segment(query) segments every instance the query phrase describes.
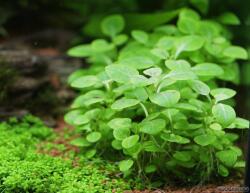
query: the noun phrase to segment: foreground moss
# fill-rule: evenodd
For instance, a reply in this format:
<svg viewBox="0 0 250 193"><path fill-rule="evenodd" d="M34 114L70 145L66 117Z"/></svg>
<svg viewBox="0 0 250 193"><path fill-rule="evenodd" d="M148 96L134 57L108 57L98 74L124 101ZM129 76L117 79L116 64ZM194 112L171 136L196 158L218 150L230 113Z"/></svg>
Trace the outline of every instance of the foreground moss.
<svg viewBox="0 0 250 193"><path fill-rule="evenodd" d="M52 130L44 126L40 120L31 116L26 116L21 122L13 119L7 123L0 123L0 176L0 192L11 193L45 193L51 193L55 192L60 193L73 193L118 192L122 192L125 190L131 189L130 184L119 177L117 177L117 167L98 159L89 161L82 159L78 160L78 166L74 167L71 160L64 160L60 158L50 157L51 156L36 153L36 145L41 141L53 137L53 133Z"/></svg>

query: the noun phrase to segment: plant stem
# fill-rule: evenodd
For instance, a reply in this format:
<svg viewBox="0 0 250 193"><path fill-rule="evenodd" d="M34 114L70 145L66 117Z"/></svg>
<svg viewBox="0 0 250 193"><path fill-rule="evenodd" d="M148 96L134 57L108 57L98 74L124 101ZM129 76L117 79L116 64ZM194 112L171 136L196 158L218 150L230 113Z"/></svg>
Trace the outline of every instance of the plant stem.
<svg viewBox="0 0 250 193"><path fill-rule="evenodd" d="M139 103L141 106L145 114L145 117L149 117L147 116L149 115L147 110L144 104L143 103Z"/></svg>

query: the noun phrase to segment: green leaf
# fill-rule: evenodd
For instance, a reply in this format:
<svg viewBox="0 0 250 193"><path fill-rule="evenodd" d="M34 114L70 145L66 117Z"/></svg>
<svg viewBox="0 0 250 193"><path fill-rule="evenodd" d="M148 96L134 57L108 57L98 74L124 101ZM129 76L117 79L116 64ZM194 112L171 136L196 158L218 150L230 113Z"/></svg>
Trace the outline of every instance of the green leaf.
<svg viewBox="0 0 250 193"><path fill-rule="evenodd" d="M160 147L157 145L156 144L154 141L145 141L143 144L143 149L147 152L163 152L164 150Z"/></svg>
<svg viewBox="0 0 250 193"><path fill-rule="evenodd" d="M130 135L130 131L129 128L122 127L120 128L115 128L113 131L113 136L116 137L114 138L118 140L122 140L124 139Z"/></svg>
<svg viewBox="0 0 250 193"><path fill-rule="evenodd" d="M166 121L163 119L154 119L156 120L146 121L141 124L140 131L144 133L150 134L151 135L155 135L162 131L166 126Z"/></svg>
<svg viewBox="0 0 250 193"><path fill-rule="evenodd" d="M229 126L229 125L235 121L236 115L234 110L231 106L223 104L217 104L213 106L212 111L213 115L216 119L218 122L219 123L225 127Z"/></svg>
<svg viewBox="0 0 250 193"><path fill-rule="evenodd" d="M216 138L214 135L208 134L205 134L197 136L194 138L194 141L198 144L202 146L205 146L213 144L215 142Z"/></svg>
<svg viewBox="0 0 250 193"><path fill-rule="evenodd" d="M84 156L88 158L89 159L95 156L96 152L96 149L92 149L88 150L88 151L84 153Z"/></svg>
<svg viewBox="0 0 250 193"><path fill-rule="evenodd" d="M113 64L106 67L105 70L109 77L113 80L120 83L126 83L130 81L131 77L132 76L139 75L139 73L135 68L128 66L121 65L117 65Z"/></svg>
<svg viewBox="0 0 250 193"><path fill-rule="evenodd" d="M166 67L170 69L171 70L179 70L177 69L181 70L185 70L183 69L189 70L191 69L191 65L185 60L166 60L165 63Z"/></svg>
<svg viewBox="0 0 250 193"><path fill-rule="evenodd" d="M158 168L154 165L147 165L145 168L145 172L148 173L152 173L156 171L157 169Z"/></svg>
<svg viewBox="0 0 250 193"><path fill-rule="evenodd" d="M194 19L186 17L180 17L177 23L177 26L180 31L181 32L185 34L195 34L198 28L198 22Z"/></svg>
<svg viewBox="0 0 250 193"><path fill-rule="evenodd" d="M235 127L236 128L243 128L244 130L244 128L248 129L249 127L249 121L245 119L241 118L236 118L235 123L234 121Z"/></svg>
<svg viewBox="0 0 250 193"><path fill-rule="evenodd" d="M231 47L227 47L223 52L223 55L229 57L229 58L240 59L246 59L248 58L248 54L247 52L244 48L237 46L229 46Z"/></svg>
<svg viewBox="0 0 250 193"><path fill-rule="evenodd" d="M218 88L211 90L211 94L216 100L216 102L219 102L220 101L229 99L236 95L236 91L233 90L228 88Z"/></svg>
<svg viewBox="0 0 250 193"><path fill-rule="evenodd" d="M228 169L224 166L220 164L218 167L218 172L221 176L226 177L230 174L229 173Z"/></svg>
<svg viewBox="0 0 250 193"><path fill-rule="evenodd" d="M126 149L133 147L135 145L136 145L139 140L139 135L133 135L128 137L124 139L123 139L122 143L122 147Z"/></svg>
<svg viewBox="0 0 250 193"><path fill-rule="evenodd" d="M175 80L189 80L196 79L197 77L195 73L193 71L185 69L174 69L176 70L172 70L162 78L164 79L169 78Z"/></svg>
<svg viewBox="0 0 250 193"><path fill-rule="evenodd" d="M87 57L92 55L92 50L90 45L86 44L87 45L79 45L72 48L67 51L67 53L69 56L76 57Z"/></svg>
<svg viewBox="0 0 250 193"><path fill-rule="evenodd" d="M167 50L159 48L155 48L151 50L151 53L161 59L163 59L163 60L168 58L169 56L169 54Z"/></svg>
<svg viewBox="0 0 250 193"><path fill-rule="evenodd" d="M209 95L210 89L206 84L201 81L197 80L191 80L188 82L192 89L198 93L199 94L204 95L206 95L204 96Z"/></svg>
<svg viewBox="0 0 250 193"><path fill-rule="evenodd" d="M100 52L106 52L111 50L114 49L114 45L112 44L110 44L110 43L103 39L97 39L93 41L92 40L91 47L94 52L102 53Z"/></svg>
<svg viewBox="0 0 250 193"><path fill-rule="evenodd" d="M143 71L144 74L149 76L152 77L156 77L161 75L162 71L162 69L158 67L154 67L156 68L150 68L146 70Z"/></svg>
<svg viewBox="0 0 250 193"><path fill-rule="evenodd" d="M116 118L112 119L112 120L108 122L108 126L112 128L112 129L121 128L130 128L131 126L132 121L131 120L130 118Z"/></svg>
<svg viewBox="0 0 250 193"><path fill-rule="evenodd" d="M80 88L85 88L93 86L99 82L98 78L97 77L92 75L87 75L89 76L84 76L77 78L70 84L72 87L82 89Z"/></svg>
<svg viewBox="0 0 250 193"><path fill-rule="evenodd" d="M89 133L86 137L87 141L93 143L94 143L100 140L102 135L101 134L100 132L93 132Z"/></svg>
<svg viewBox="0 0 250 193"><path fill-rule="evenodd" d="M219 76L223 74L224 72L222 68L216 64L212 63L202 63L200 64L199 64L193 67L192 68L196 75L197 74L199 76Z"/></svg>
<svg viewBox="0 0 250 193"><path fill-rule="evenodd" d="M168 90L166 91L154 94L149 97L151 102L156 104L160 106L167 107L171 107L175 105L180 99L180 93L178 91L174 90Z"/></svg>
<svg viewBox="0 0 250 193"><path fill-rule="evenodd" d="M128 40L128 36L124 34L119 34L121 35L118 35L113 38L113 43L118 46L119 46L127 42Z"/></svg>
<svg viewBox="0 0 250 193"><path fill-rule="evenodd" d="M218 20L222 23L228 25L238 25L240 24L240 20L239 19L234 13L230 12L226 12L219 16Z"/></svg>
<svg viewBox="0 0 250 193"><path fill-rule="evenodd" d="M233 167L237 160L237 154L232 150L222 150L224 151L220 151L216 153L216 156L221 162L222 163L226 166L231 167Z"/></svg>
<svg viewBox="0 0 250 193"><path fill-rule="evenodd" d="M144 69L152 67L154 64L154 62L150 57L146 56L128 56L128 57L120 59L119 59L118 63L121 65L132 67L139 70L142 69Z"/></svg>
<svg viewBox="0 0 250 193"><path fill-rule="evenodd" d="M206 14L208 10L209 6L209 0L190 0L190 1L194 7L195 7L201 12L204 14Z"/></svg>
<svg viewBox="0 0 250 193"><path fill-rule="evenodd" d="M119 162L119 167L120 171L125 172L129 170L133 165L134 161L130 159L126 160L124 160Z"/></svg>
<svg viewBox="0 0 250 193"><path fill-rule="evenodd" d="M186 144L190 142L191 141L187 138L185 138L181 136L173 134L162 134L161 137L163 140L176 143L181 144Z"/></svg>
<svg viewBox="0 0 250 193"><path fill-rule="evenodd" d="M136 99L131 99L124 98L120 99L114 102L111 106L112 109L117 110L121 110L125 108L131 107L136 105L139 104L140 101Z"/></svg>
<svg viewBox="0 0 250 193"><path fill-rule="evenodd" d="M91 145L92 144L85 139L83 138L77 138L73 140L69 143L72 145L74 145L80 147L87 147Z"/></svg>
<svg viewBox="0 0 250 193"><path fill-rule="evenodd" d="M122 148L121 141L117 140L113 140L111 144L113 148L117 150L121 150Z"/></svg>
<svg viewBox="0 0 250 193"><path fill-rule="evenodd" d="M101 23L101 28L103 33L108 36L113 37L114 37L124 29L125 23L125 22L122 16L120 15L111 15L106 17L105 17Z"/></svg>
<svg viewBox="0 0 250 193"><path fill-rule="evenodd" d="M174 153L173 156L176 160L180 161L187 162L191 160L191 157L190 152L184 151L178 151Z"/></svg>
<svg viewBox="0 0 250 193"><path fill-rule="evenodd" d="M176 58L184 51L195 51L200 49L203 45L205 41L203 37L195 35L189 35L191 36L186 36L179 38L176 44L176 48L175 57Z"/></svg>
<svg viewBox="0 0 250 193"><path fill-rule="evenodd" d="M149 38L147 33L141 30L133 30L131 33L132 37L137 41L140 43L145 44L147 43Z"/></svg>

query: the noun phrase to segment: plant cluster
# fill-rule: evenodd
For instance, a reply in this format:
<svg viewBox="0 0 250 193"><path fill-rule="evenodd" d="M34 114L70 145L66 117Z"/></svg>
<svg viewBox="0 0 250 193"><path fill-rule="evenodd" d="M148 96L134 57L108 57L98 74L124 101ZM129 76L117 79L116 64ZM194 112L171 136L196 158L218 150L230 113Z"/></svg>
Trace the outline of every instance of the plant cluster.
<svg viewBox="0 0 250 193"><path fill-rule="evenodd" d="M91 65L88 69L78 70L69 77L69 85L81 91L79 96L73 102L71 111L65 115L65 120L82 132L82 137L73 141L77 145L84 148L86 157L92 157L98 152L107 155L110 151L119 163L120 169L126 176L135 171L140 175L158 174L168 176L173 179L172 174L178 179L189 181L205 181L218 174L224 177L228 176L230 169L244 167L241 149L234 145L239 136L232 131L233 128L248 128L250 122L236 116L234 109L230 105L230 100L237 93L232 89L221 87L227 81L238 84L239 78L237 59L247 59L247 53L243 48L230 44L230 34L223 25L213 20L202 20L195 11L188 9L182 9L179 13L177 22L156 27L151 31L133 30L130 36L123 32L125 21L121 15L112 15L104 18L101 24L102 33L110 39L96 39L89 44L79 45L69 50L69 55L79 57L85 57ZM226 22L229 16L221 19Z"/></svg>
<svg viewBox="0 0 250 193"><path fill-rule="evenodd" d="M123 192L124 190L131 189L130 183L126 182L118 177L116 177L118 168L99 159L88 161L82 157L78 160L79 167L74 167L72 164L72 160L64 160L60 158L51 157L47 155L39 154L36 151L36 147L37 143L46 138L48 140L53 137L52 130L44 126L40 120L32 116L26 116L23 120L19 121L12 119L8 122L0 123L0 160L0 191L6 193L45 193L86 193L105 192L109 193L114 192Z"/></svg>

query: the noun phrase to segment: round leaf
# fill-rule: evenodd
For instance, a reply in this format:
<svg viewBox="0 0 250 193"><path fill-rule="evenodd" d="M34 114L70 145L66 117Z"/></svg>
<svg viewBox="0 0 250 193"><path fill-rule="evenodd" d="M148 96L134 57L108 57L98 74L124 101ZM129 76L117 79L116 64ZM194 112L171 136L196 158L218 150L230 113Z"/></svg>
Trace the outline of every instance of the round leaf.
<svg viewBox="0 0 250 193"><path fill-rule="evenodd" d="M129 118L116 118L112 119L112 120L108 122L108 126L112 128L112 129L121 128L130 128L131 126L131 119Z"/></svg>
<svg viewBox="0 0 250 193"><path fill-rule="evenodd" d="M101 23L101 27L102 31L105 35L113 37L122 31L125 25L125 23L123 17L120 15L110 15L103 19L103 21Z"/></svg>
<svg viewBox="0 0 250 193"><path fill-rule="evenodd" d="M93 132L89 133L86 137L87 141L92 142L90 143L94 143L100 140L101 136L101 133L99 132Z"/></svg>
<svg viewBox="0 0 250 193"><path fill-rule="evenodd" d="M126 160L124 160L119 162L119 167L120 171L125 172L129 170L133 165L134 161L130 159Z"/></svg>
<svg viewBox="0 0 250 193"><path fill-rule="evenodd" d="M237 155L235 151L231 150L223 150L225 151L220 151L216 153L216 157L226 166L231 167L233 167L237 160Z"/></svg>
<svg viewBox="0 0 250 193"><path fill-rule="evenodd" d="M166 91L152 95L149 97L151 102L152 102L160 106L167 107L171 107L177 103L178 103L178 102L180 98L180 93L178 91L174 90L168 90Z"/></svg>
<svg viewBox="0 0 250 193"><path fill-rule="evenodd" d="M215 98L217 102L231 98L236 95L236 91L233 90L228 88L218 88L211 90L211 95Z"/></svg>
<svg viewBox="0 0 250 193"><path fill-rule="evenodd" d="M216 64L212 63L202 63L197 65L192 68L195 73L199 76L218 76L223 74L224 72L224 71L221 67Z"/></svg>
<svg viewBox="0 0 250 193"><path fill-rule="evenodd" d="M134 39L140 43L145 44L147 43L148 39L149 38L147 33L143 31L139 30L133 30L131 34Z"/></svg>
<svg viewBox="0 0 250 193"><path fill-rule="evenodd" d="M136 105L139 104L140 101L136 99L131 99L124 98L120 99L114 102L111 106L112 109L115 110L121 110L125 108L131 107Z"/></svg>
<svg viewBox="0 0 250 193"><path fill-rule="evenodd" d="M242 59L247 59L248 57L247 51L243 48L238 46L231 46L227 48L223 51L224 56L231 57L229 58Z"/></svg>
<svg viewBox="0 0 250 193"><path fill-rule="evenodd" d="M166 121L163 119L154 119L156 120L147 121L143 123L142 124L141 128L140 129L141 132L146 133L152 135L158 134L160 132L166 127Z"/></svg>
<svg viewBox="0 0 250 193"><path fill-rule="evenodd" d="M198 144L202 146L206 146L214 143L216 139L217 138L213 135L209 134L205 134L197 136L194 138L194 141Z"/></svg>
<svg viewBox="0 0 250 193"><path fill-rule="evenodd" d="M122 147L126 149L130 148L137 144L137 143L139 140L139 135L133 135L131 136L130 136L126 138L122 141Z"/></svg>
<svg viewBox="0 0 250 193"><path fill-rule="evenodd" d="M113 80L120 83L126 83L130 81L131 76L134 76L139 75L139 72L135 69L133 67L122 65L117 65L113 64L106 67L105 70L109 77Z"/></svg>
<svg viewBox="0 0 250 193"><path fill-rule="evenodd" d="M119 140L123 140L124 139L130 135L130 130L127 128L116 128L113 130L113 134L115 138L115 139Z"/></svg>
<svg viewBox="0 0 250 193"><path fill-rule="evenodd" d="M229 126L229 125L235 121L236 115L235 111L234 110L231 106L223 104L217 104L213 106L212 111L214 117L215 117L218 122L219 123L225 127Z"/></svg>
<svg viewBox="0 0 250 193"><path fill-rule="evenodd" d="M188 82L192 89L195 91L199 94L204 95L208 95L210 91L210 89L206 84L201 81L197 80L191 80Z"/></svg>
<svg viewBox="0 0 250 193"><path fill-rule="evenodd" d="M99 82L98 78L97 77L92 75L87 75L89 76L83 76L78 78L73 81L72 81L70 85L75 88L84 88L93 86Z"/></svg>

